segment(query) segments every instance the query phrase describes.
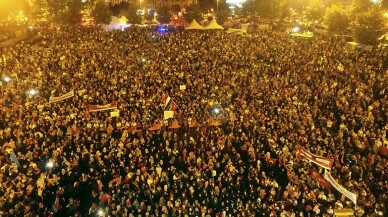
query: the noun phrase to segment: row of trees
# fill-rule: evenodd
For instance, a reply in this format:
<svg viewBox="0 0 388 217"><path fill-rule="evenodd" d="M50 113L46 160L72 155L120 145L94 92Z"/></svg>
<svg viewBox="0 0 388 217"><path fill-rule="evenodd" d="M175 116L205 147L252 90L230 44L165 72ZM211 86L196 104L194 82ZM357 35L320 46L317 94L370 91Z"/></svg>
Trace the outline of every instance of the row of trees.
<svg viewBox="0 0 388 217"><path fill-rule="evenodd" d="M336 34L355 34L361 43L375 44L376 40L386 29L387 19L382 11L384 10L388 11L388 0L379 0L377 6L373 0L247 0L241 7L236 7L233 12L236 16L247 17L260 17L277 22L282 22L286 20L304 20L310 23L323 23L328 26L329 32ZM161 23L170 23L173 14L180 15L179 19L182 21L190 22L194 19L201 21L206 17L205 15L216 16L218 22L222 24L233 14L224 0L204 0L198 0L191 4L182 8L178 5L171 5L166 2L158 7L151 10L147 10L145 14L139 14L140 5L138 0L131 3L124 1L118 4L111 4L104 0L29 0L30 6L28 13L39 22L45 22L72 25L79 25L87 10L97 24L105 24L111 21L112 16L124 16L128 18L128 22L136 24L142 22L142 20L153 20L155 19Z"/></svg>
<svg viewBox="0 0 388 217"><path fill-rule="evenodd" d="M211 11L218 17L220 22L222 23L226 21L227 17L231 15L230 10L227 5L225 0L219 0L217 7L217 0L199 0L182 10L181 6L176 4L171 5L166 2L156 8L147 11L143 14L140 13L141 6L138 1L134 1L131 3L124 1L117 4L111 4L104 0L36 0L32 7L32 16L39 22L46 22L70 25L78 25L82 19L82 11L86 10L91 11L96 23L101 24L106 24L110 22L112 16L124 16L128 18L128 22L136 24L142 22L142 18L149 21L155 19L161 23L170 23L173 14L177 15L180 14L180 19L189 22L195 18L202 21L203 14L206 14ZM214 10L218 7L218 11Z"/></svg>
<svg viewBox="0 0 388 217"><path fill-rule="evenodd" d="M365 44L376 44L377 40L384 32L388 31L388 17L383 17L388 11L388 0L373 1L371 0L287 0L247 0L244 4L241 11L238 12L244 15L256 15L264 18L268 18L281 21L287 18L293 17L292 12L296 13L295 18L299 20L304 20L306 25L310 25L314 23L319 23L327 25L329 33L344 35L352 35L356 36L358 41Z"/></svg>
<svg viewBox="0 0 388 217"><path fill-rule="evenodd" d="M358 42L365 44L369 44L373 45L378 42L378 38L388 30L388 17L384 17L384 7L387 8L387 1L385 1L379 6L368 0L358 0L356 1L352 1L352 4L333 4L326 9L324 16L324 22L327 24L329 33L340 34L348 34L356 36Z"/></svg>

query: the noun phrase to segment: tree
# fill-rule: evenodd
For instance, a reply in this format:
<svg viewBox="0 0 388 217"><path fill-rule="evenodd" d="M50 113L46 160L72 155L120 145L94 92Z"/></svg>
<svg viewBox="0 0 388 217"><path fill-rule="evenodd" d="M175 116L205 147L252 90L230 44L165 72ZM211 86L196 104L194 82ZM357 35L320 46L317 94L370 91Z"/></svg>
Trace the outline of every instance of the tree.
<svg viewBox="0 0 388 217"><path fill-rule="evenodd" d="M94 9L93 12L93 16L95 17L96 23L101 24L109 24L111 21L112 13L109 8L109 7L105 1L103 0L99 0L96 4Z"/></svg>
<svg viewBox="0 0 388 217"><path fill-rule="evenodd" d="M261 17L276 19L281 19L286 17L289 13L289 8L288 1L286 0L248 0L243 3L243 6L241 10L242 14L246 16L252 16L257 15Z"/></svg>
<svg viewBox="0 0 388 217"><path fill-rule="evenodd" d="M301 11L305 8L305 6L309 5L309 1L311 0L292 0L290 1L289 2L289 7L293 8L294 10Z"/></svg>
<svg viewBox="0 0 388 217"><path fill-rule="evenodd" d="M39 1L36 1L34 5L33 4L32 14L35 20L39 23L45 23L49 21L51 19L52 15L51 13L50 15L49 5L47 1L48 0L43 0Z"/></svg>
<svg viewBox="0 0 388 217"><path fill-rule="evenodd" d="M181 6L178 4L175 4L171 5L171 12L175 14L178 14L181 10Z"/></svg>
<svg viewBox="0 0 388 217"><path fill-rule="evenodd" d="M262 17L275 19L284 17L288 12L289 8L287 4L287 0L248 0L243 3L242 14L245 15L258 15Z"/></svg>
<svg viewBox="0 0 388 217"><path fill-rule="evenodd" d="M306 12L307 12L307 15L310 20L318 20L322 18L324 14L323 4L321 0L311 0L309 4L309 6Z"/></svg>
<svg viewBox="0 0 388 217"><path fill-rule="evenodd" d="M67 5L68 9L66 18L65 22L70 25L80 25L82 16L81 11L82 10L84 5L83 5L82 1L76 0L70 0Z"/></svg>
<svg viewBox="0 0 388 217"><path fill-rule="evenodd" d="M69 4L70 0L60 0L62 1L54 0L47 0L49 14L51 15L50 17L50 21L56 23L61 24L65 24L67 23L67 19L69 8Z"/></svg>
<svg viewBox="0 0 388 217"><path fill-rule="evenodd" d="M6 19L10 13L14 13L19 11L23 11L25 15L26 13L27 15L26 11L30 8L29 7L28 3L24 0L11 0L5 1L7 0L2 1L0 0L0 20L2 19Z"/></svg>
<svg viewBox="0 0 388 217"><path fill-rule="evenodd" d="M156 10L152 9L148 11L147 11L144 16L145 19L149 21L152 21L155 17L155 11Z"/></svg>
<svg viewBox="0 0 388 217"><path fill-rule="evenodd" d="M134 4L130 4L126 1L121 1L121 2L117 4L109 3L109 7L112 12L114 16L118 16L118 17L127 12L131 6L137 8Z"/></svg>
<svg viewBox="0 0 388 217"><path fill-rule="evenodd" d="M272 18L279 19L283 19L287 17L290 13L290 9L288 5L288 1L286 0L275 0L273 1L272 2L272 11L273 15Z"/></svg>
<svg viewBox="0 0 388 217"><path fill-rule="evenodd" d="M342 8L344 7L334 4L329 8L327 8L325 16L325 21L328 26L328 30L329 32L341 34L346 32L350 25L350 19L349 14Z"/></svg>
<svg viewBox="0 0 388 217"><path fill-rule="evenodd" d="M242 4L242 7L241 11L242 15L249 16L256 15L257 13L257 2L254 0L247 0Z"/></svg>
<svg viewBox="0 0 388 217"><path fill-rule="evenodd" d="M186 9L186 11L183 16L186 22L190 22L195 19L196 21L201 22L203 18L201 14L199 5L196 3L191 3Z"/></svg>
<svg viewBox="0 0 388 217"><path fill-rule="evenodd" d="M205 12L206 12L212 9L212 8L215 9L217 2L217 0L197 0L200 10L200 11Z"/></svg>
<svg viewBox="0 0 388 217"><path fill-rule="evenodd" d="M125 14L127 18L129 23L134 24L140 24L141 22L141 18L137 13L138 7L135 5L134 4L130 4Z"/></svg>
<svg viewBox="0 0 388 217"><path fill-rule="evenodd" d="M377 44L378 39L383 33L385 22L382 11L377 7L371 7L368 11L358 15L354 24L354 27L355 35L359 43L371 45L373 45Z"/></svg>
<svg viewBox="0 0 388 217"><path fill-rule="evenodd" d="M163 4L157 8L157 14L158 14L157 18L159 22L163 24L167 24L170 23L171 19L171 14L170 9L167 4Z"/></svg>
<svg viewBox="0 0 388 217"><path fill-rule="evenodd" d="M382 0L381 7L384 9L388 10L388 0Z"/></svg>
<svg viewBox="0 0 388 217"><path fill-rule="evenodd" d="M221 2L223 3L219 3L219 8L217 9L219 9L216 15L217 19L217 23L221 24L221 25L225 23L230 15L231 15L231 12L228 6L225 2Z"/></svg>

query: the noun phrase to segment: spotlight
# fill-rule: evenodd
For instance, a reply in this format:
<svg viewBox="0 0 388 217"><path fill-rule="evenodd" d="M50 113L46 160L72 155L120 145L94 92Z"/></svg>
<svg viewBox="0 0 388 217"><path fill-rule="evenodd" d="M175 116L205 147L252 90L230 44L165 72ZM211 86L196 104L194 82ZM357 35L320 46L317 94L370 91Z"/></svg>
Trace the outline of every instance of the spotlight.
<svg viewBox="0 0 388 217"><path fill-rule="evenodd" d="M5 76L3 80L6 82L8 82L12 79L10 77L6 76L6 78Z"/></svg>
<svg viewBox="0 0 388 217"><path fill-rule="evenodd" d="M292 30L293 33L295 33L299 32L300 28L299 30L299 27L294 27Z"/></svg>
<svg viewBox="0 0 388 217"><path fill-rule="evenodd" d="M97 212L98 216L103 216L104 214L103 210L101 209Z"/></svg>
<svg viewBox="0 0 388 217"><path fill-rule="evenodd" d="M214 108L214 112L217 116L220 112L220 109L218 108Z"/></svg>
<svg viewBox="0 0 388 217"><path fill-rule="evenodd" d="M37 91L34 89L32 89L28 91L29 94L33 96L37 94Z"/></svg>
<svg viewBox="0 0 388 217"><path fill-rule="evenodd" d="M53 168L54 164L54 163L50 161L46 163L46 167L50 169Z"/></svg>

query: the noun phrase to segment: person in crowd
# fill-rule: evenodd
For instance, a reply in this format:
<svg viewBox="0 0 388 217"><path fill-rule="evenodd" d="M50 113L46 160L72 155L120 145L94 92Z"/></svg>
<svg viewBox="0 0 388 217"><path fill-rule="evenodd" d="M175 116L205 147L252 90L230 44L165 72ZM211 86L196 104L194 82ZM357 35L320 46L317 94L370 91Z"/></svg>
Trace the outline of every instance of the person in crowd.
<svg viewBox="0 0 388 217"><path fill-rule="evenodd" d="M355 207L352 202L333 188L325 186L311 175L310 170L322 175L324 169L307 161L297 159L295 151L298 145L317 155L333 159L334 163L330 173L344 187L357 195L356 216L382 216L387 214L388 180L387 176L388 72L383 66L383 51L378 49L371 51L347 51L341 42L327 36L316 36L312 39L296 38L277 32L263 31L245 36L227 35L223 32L191 32L174 29L162 34L150 28L131 27L123 31L106 31L99 29L57 29L44 33L41 41L0 47L1 58L0 67L1 78L11 78L0 82L0 154L0 213L5 216L226 216L333 216L335 209ZM120 117L111 117L110 111L87 112L88 105L106 105L116 101ZM163 120L166 93L178 107L172 119ZM74 97L48 104L48 98L62 95L74 90ZM174 121L181 126L174 130L169 128ZM221 125L209 126L210 120L217 120ZM12 152L17 156L18 164L9 157ZM194 128L187 127L194 121L201 125ZM181 90L180 85L186 85L186 90ZM155 123L162 128L154 130Z"/></svg>

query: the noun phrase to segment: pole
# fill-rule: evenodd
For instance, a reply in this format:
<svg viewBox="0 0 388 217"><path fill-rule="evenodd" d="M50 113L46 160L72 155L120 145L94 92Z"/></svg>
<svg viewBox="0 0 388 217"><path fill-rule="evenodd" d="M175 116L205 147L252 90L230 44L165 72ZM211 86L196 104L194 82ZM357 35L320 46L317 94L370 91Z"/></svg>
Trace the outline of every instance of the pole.
<svg viewBox="0 0 388 217"><path fill-rule="evenodd" d="M217 13L218 15L218 10L219 6L218 8L219 4L219 0L215 0L217 1Z"/></svg>

